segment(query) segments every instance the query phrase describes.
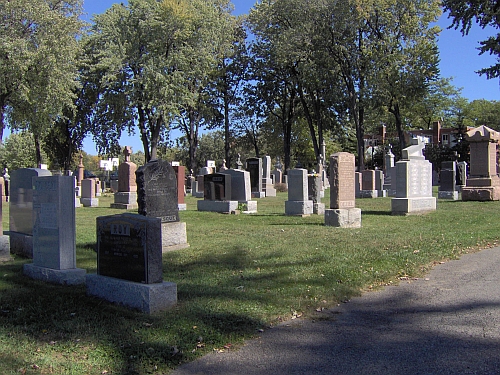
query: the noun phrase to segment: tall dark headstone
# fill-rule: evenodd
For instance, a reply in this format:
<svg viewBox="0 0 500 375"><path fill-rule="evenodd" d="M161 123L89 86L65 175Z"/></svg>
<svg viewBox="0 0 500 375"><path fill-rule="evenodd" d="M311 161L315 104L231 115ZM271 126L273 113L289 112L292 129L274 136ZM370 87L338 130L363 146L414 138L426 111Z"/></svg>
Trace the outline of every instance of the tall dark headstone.
<svg viewBox="0 0 500 375"><path fill-rule="evenodd" d="M247 158L246 163L246 169L250 174L250 179L252 196L260 198L265 196L265 195L262 189L262 158Z"/></svg>
<svg viewBox="0 0 500 375"><path fill-rule="evenodd" d="M179 216L177 190L177 178L174 170L169 162L161 160L154 160L139 168L136 172L136 177L138 189L138 213L148 217L157 217L161 219L162 223L175 222L180 222Z"/></svg>
<svg viewBox="0 0 500 375"><path fill-rule="evenodd" d="M231 200L231 176L227 174L222 174L217 173L213 174L204 176L204 199L209 200L222 201Z"/></svg>
<svg viewBox="0 0 500 375"><path fill-rule="evenodd" d="M176 173L169 162L161 160L154 160L139 168L136 172L138 199L138 213L143 216L161 218L162 228L162 236L161 234L163 252L189 247L187 241L186 226L185 222L180 222L178 203L178 185Z"/></svg>

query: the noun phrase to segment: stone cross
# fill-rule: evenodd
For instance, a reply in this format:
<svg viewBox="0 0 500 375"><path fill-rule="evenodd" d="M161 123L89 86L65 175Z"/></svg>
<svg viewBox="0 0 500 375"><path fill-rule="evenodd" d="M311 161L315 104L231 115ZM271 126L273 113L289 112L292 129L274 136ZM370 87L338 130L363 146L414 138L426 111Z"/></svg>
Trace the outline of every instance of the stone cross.
<svg viewBox="0 0 500 375"><path fill-rule="evenodd" d="M125 162L130 162L130 157L132 153L132 150L130 146L125 146L123 152L123 153L125 157Z"/></svg>

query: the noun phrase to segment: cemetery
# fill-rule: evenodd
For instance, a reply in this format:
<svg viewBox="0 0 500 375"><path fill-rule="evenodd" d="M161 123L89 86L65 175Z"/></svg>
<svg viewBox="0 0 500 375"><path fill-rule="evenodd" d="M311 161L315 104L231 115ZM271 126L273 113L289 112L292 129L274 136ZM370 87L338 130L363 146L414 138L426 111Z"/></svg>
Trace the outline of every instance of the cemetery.
<svg viewBox="0 0 500 375"><path fill-rule="evenodd" d="M101 195L97 207L73 205L74 178L58 176L34 176L35 189L30 193L35 220L32 228L31 253L13 254L0 262L0 313L2 320L0 339L8 337L6 366L31 369L52 367L58 371L82 373L130 372L158 374L213 350L224 350L261 330L303 314L312 316L365 290L375 289L420 275L436 262L497 244L500 225L496 220L499 202L457 201L438 197L439 189L434 186L425 198L438 200L437 209L407 216L394 215L394 197L384 196L373 199L355 199L353 155L340 153L330 157L330 188L321 191L321 177L297 168L288 172L289 191L268 197L252 198L249 171L229 169L205 175L204 195L210 197L209 202L223 202L226 197L235 202L258 202L258 211L250 215L222 215L216 210L199 210L199 204L207 199L185 194L185 211L177 206L177 178L173 167L161 160L137 169L138 209L120 211L113 207L116 193L106 192ZM164 237L176 237L164 228L174 224L174 233L184 226L185 245L164 252ZM16 210L25 215L26 201L19 207L18 200L3 203L3 228L10 234L8 216L16 218ZM314 204L328 201L323 214L314 212ZM55 358L49 352L65 352L69 346L72 354ZM407 158L410 163L419 151L409 148Z"/></svg>

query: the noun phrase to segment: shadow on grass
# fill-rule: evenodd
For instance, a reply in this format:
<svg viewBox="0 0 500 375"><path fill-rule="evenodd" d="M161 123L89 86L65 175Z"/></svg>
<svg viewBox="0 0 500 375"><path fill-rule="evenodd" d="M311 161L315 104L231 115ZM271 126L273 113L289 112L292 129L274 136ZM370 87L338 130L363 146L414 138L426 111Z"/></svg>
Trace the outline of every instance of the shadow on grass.
<svg viewBox="0 0 500 375"><path fill-rule="evenodd" d="M361 214L364 215L382 216L391 216L393 212L389 211L385 211L369 210L362 210Z"/></svg>

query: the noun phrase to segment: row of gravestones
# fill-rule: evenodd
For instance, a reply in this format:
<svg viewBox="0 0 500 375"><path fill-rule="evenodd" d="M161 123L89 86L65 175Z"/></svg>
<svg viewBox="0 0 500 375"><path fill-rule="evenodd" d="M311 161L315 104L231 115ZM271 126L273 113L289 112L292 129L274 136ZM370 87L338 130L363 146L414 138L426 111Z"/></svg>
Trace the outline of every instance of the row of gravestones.
<svg viewBox="0 0 500 375"><path fill-rule="evenodd" d="M86 274L85 270L76 267L76 241L74 177L64 176L52 176L45 171L37 169L22 170L26 181L26 188L20 188L14 182L11 186L13 194L24 194L21 205L10 206L12 229L23 230L24 234L10 230L10 252L33 258L33 263L25 264L22 272L31 278L64 285L86 284L88 294L150 313L171 308L177 301L177 288L175 283L162 281L162 252L189 246L187 242L185 223L180 222L177 201L177 180L175 171L169 163L159 160L148 163L136 171L138 198L138 214L127 213L96 218L97 244L97 274ZM174 238L178 243L171 245Z"/></svg>
<svg viewBox="0 0 500 375"><path fill-rule="evenodd" d="M24 265L24 273L32 278L68 285L86 283L88 294L126 305L150 313L170 308L177 302L177 288L175 283L164 282L162 275L163 240L173 224L179 223L177 199L177 178L171 165L163 161L153 161L136 170L139 214L122 214L97 218L97 275L87 275L85 270L76 268L76 239L74 193L74 178L65 176L37 176L32 178L32 203L33 263ZM422 156L423 144L417 143L403 150L403 159L396 164L397 184L396 197L391 200L392 214L418 214L436 210L436 198L432 197L431 164ZM355 170L354 155L342 152L331 156L330 163L331 189L330 208L324 210L325 225L340 227L361 227L361 210L355 207ZM479 129L470 136L485 144L479 156L474 153L482 147L475 147L471 154L471 179L483 185L467 187L488 190L498 179L492 151L484 158L484 150L494 150L484 140L493 136L500 141L500 134L486 129ZM286 205L290 206L290 214L303 214L305 206L309 210L309 183L306 169L291 170L289 185L293 186ZM222 175L224 181L212 180L213 186L209 184L212 196L217 196L219 190L231 177L231 173ZM230 186L223 186L224 194L232 191ZM24 217L27 222L31 222L30 218ZM480 173L489 173L487 177ZM485 185L490 180L490 186Z"/></svg>

